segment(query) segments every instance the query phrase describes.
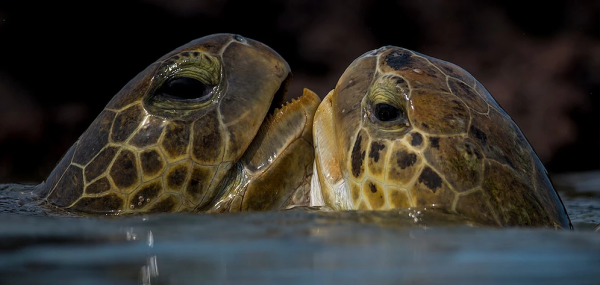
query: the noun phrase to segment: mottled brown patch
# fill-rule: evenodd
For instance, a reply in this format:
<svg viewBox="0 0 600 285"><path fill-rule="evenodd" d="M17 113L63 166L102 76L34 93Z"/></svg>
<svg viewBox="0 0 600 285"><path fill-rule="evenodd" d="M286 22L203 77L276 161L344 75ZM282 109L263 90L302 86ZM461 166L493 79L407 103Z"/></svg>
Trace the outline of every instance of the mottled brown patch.
<svg viewBox="0 0 600 285"><path fill-rule="evenodd" d="M129 203L130 209L140 209L147 205L153 203L162 191L162 182L159 178L149 183L140 186L137 191L129 196Z"/></svg>
<svg viewBox="0 0 600 285"><path fill-rule="evenodd" d="M377 182L371 181L366 181L363 185L363 194L366 199L370 205L372 210L378 210L382 208L385 204L385 194L382 187Z"/></svg>
<svg viewBox="0 0 600 285"><path fill-rule="evenodd" d="M123 199L116 194L112 193L99 197L86 197L82 198L73 205L70 209L91 213L113 213L123 209L124 203Z"/></svg>
<svg viewBox="0 0 600 285"><path fill-rule="evenodd" d="M511 169L494 162L486 162L485 169L485 179L482 186L483 190L490 198L490 203L496 212L501 223L506 226L553 226L553 219L548 215L539 199L536 196L531 181L524 180Z"/></svg>
<svg viewBox="0 0 600 285"><path fill-rule="evenodd" d="M115 156L119 148L115 147L106 147L85 167L84 171L86 183L93 180L98 177L105 172Z"/></svg>
<svg viewBox="0 0 600 285"><path fill-rule="evenodd" d="M370 175L378 178L379 179L384 179L382 174L385 168L385 157L387 153L388 149L384 142L373 141L370 147L369 154L367 162Z"/></svg>
<svg viewBox="0 0 600 285"><path fill-rule="evenodd" d="M450 77L455 78L467 83L468 85L473 86L475 81L474 77L462 68L452 63L435 58L426 56L428 60L438 67L440 70Z"/></svg>
<svg viewBox="0 0 600 285"><path fill-rule="evenodd" d="M144 180L152 179L162 172L165 166L165 162L163 157L161 155L159 150L153 149L149 149L151 150L146 150L140 153L140 162L143 172L143 176Z"/></svg>
<svg viewBox="0 0 600 285"><path fill-rule="evenodd" d="M403 145L397 142L392 149L395 149L395 152L390 155L389 161L387 164L388 172L386 184L391 182L399 185L400 186L404 186L408 184L416 174L416 172L421 164L422 157L416 154L409 150Z"/></svg>
<svg viewBox="0 0 600 285"><path fill-rule="evenodd" d="M450 210L454 200L455 194L441 178L432 169L425 165L415 184L409 189L413 202L413 206L431 206L435 205L436 208L440 208Z"/></svg>
<svg viewBox="0 0 600 285"><path fill-rule="evenodd" d="M212 113L207 115L195 122L193 128L194 138L192 148L193 157L195 158L198 163L215 164L220 162L224 148L224 144L219 124L216 113Z"/></svg>
<svg viewBox="0 0 600 285"><path fill-rule="evenodd" d="M98 194L111 190L111 186L110 183L106 177L102 177L85 188L85 193L88 194Z"/></svg>
<svg viewBox="0 0 600 285"><path fill-rule="evenodd" d="M475 191L477 192L470 193L466 195L460 196L456 206L456 212L465 216L477 222L487 225L497 226L500 225L496 219L491 208L489 206L487 202L489 198L484 192L480 191Z"/></svg>
<svg viewBox="0 0 600 285"><path fill-rule="evenodd" d="M363 136L365 136L365 132L361 130L357 136L356 140L351 153L351 169L353 176L357 178L361 177L364 172L364 167L363 162L365 157L366 151L366 145L367 143L365 138L363 142Z"/></svg>
<svg viewBox="0 0 600 285"><path fill-rule="evenodd" d="M139 182L139 175L135 161L135 155L131 151L127 150L122 150L117 157L110 170L110 175L116 186L122 191L128 192L132 186L136 186Z"/></svg>
<svg viewBox="0 0 600 285"><path fill-rule="evenodd" d="M166 186L168 190L173 191L181 191L182 187L186 181L190 167L189 163L183 163L172 166L167 172L166 181Z"/></svg>
<svg viewBox="0 0 600 285"><path fill-rule="evenodd" d="M185 155L187 151L190 139L190 131L188 123L177 121L173 121L168 123L165 129L165 133L161 145L165 153L170 159L175 159Z"/></svg>
<svg viewBox="0 0 600 285"><path fill-rule="evenodd" d="M452 78L447 81L453 94L458 97L470 108L478 112L483 113L487 113L489 107L487 103L475 90L463 82Z"/></svg>
<svg viewBox="0 0 600 285"><path fill-rule="evenodd" d="M115 115L113 112L104 110L100 114L89 127L80 138L78 142L78 146L73 157L73 162L82 165L86 165L108 142L108 137L113 119Z"/></svg>
<svg viewBox="0 0 600 285"><path fill-rule="evenodd" d="M483 171L483 167L482 150L475 142L469 138L465 139L460 136L454 137L445 137L439 138L439 148L429 148L424 151L425 158L434 169L441 173L454 189L459 192L468 190L473 188L481 183Z"/></svg>
<svg viewBox="0 0 600 285"><path fill-rule="evenodd" d="M414 165L417 161L417 155L413 153L409 153L409 152L405 150L401 150L396 152L396 163L400 169L405 169Z"/></svg>
<svg viewBox="0 0 600 285"><path fill-rule="evenodd" d="M118 113L115 119L112 127L111 138L111 142L122 142L128 139L133 133L143 120L145 111L143 109L140 104L136 104Z"/></svg>
<svg viewBox="0 0 600 285"><path fill-rule="evenodd" d="M414 55L408 50L396 47L389 49L389 51L383 54L385 60L380 60L380 68L385 73L394 73L401 76L408 81L413 89L425 89L439 91L449 92L446 82L446 76L424 58Z"/></svg>
<svg viewBox="0 0 600 285"><path fill-rule="evenodd" d="M168 195L152 206L148 211L152 213L163 212L173 212L177 210L177 207L179 203L179 199L174 195Z"/></svg>
<svg viewBox="0 0 600 285"><path fill-rule="evenodd" d="M67 169L54 189L49 195L47 200L51 203L58 206L63 207L69 206L79 199L83 193L84 189L83 175L83 171L81 168L71 165Z"/></svg>
<svg viewBox="0 0 600 285"><path fill-rule="evenodd" d="M371 145L369 153L369 158L373 159L374 162L378 162L380 157L380 151L384 149L385 148L385 144L375 141L374 140L371 144Z"/></svg>
<svg viewBox="0 0 600 285"><path fill-rule="evenodd" d="M469 112L467 106L463 103L455 99L455 96L449 93L444 93L425 90L413 90L411 98L411 104L412 108L408 108L408 112L415 126L422 126L430 134L457 134L466 132L469 121Z"/></svg>
<svg viewBox="0 0 600 285"><path fill-rule="evenodd" d="M158 141L163 131L165 123L163 119L150 115L149 114L145 123L137 132L132 138L129 142L130 145L141 148L157 144Z"/></svg>
<svg viewBox="0 0 600 285"><path fill-rule="evenodd" d="M412 133L411 145L415 147L418 147L422 145L423 141L423 137L420 133L416 132L414 133Z"/></svg>
<svg viewBox="0 0 600 285"><path fill-rule="evenodd" d="M192 200L195 204L199 203L204 197L212 179L214 175L215 171L214 167L205 167L194 165L188 185L186 187L186 191L188 199Z"/></svg>
<svg viewBox="0 0 600 285"><path fill-rule="evenodd" d="M421 173L418 179L418 182L421 183L434 193L440 188L442 187L442 180L440 176L428 166L426 166Z"/></svg>
<svg viewBox="0 0 600 285"><path fill-rule="evenodd" d="M469 136L482 147L483 154L486 158L491 159L515 169L525 179L530 179L533 171L532 158L532 150L529 144L514 122L509 117L502 114L494 109L490 109L489 116L474 114L470 129Z"/></svg>

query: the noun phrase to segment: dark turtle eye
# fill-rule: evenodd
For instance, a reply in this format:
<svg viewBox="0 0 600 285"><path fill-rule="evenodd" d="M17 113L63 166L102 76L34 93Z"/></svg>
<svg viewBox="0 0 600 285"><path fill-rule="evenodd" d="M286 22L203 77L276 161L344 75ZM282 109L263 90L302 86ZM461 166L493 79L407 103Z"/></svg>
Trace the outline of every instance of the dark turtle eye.
<svg viewBox="0 0 600 285"><path fill-rule="evenodd" d="M159 96L169 98L181 100L195 100L195 101L207 99L209 98L212 90L212 86L209 86L196 79L187 77L177 77L167 81L155 92L155 96Z"/></svg>
<svg viewBox="0 0 600 285"><path fill-rule="evenodd" d="M375 105L374 112L376 118L380 121L386 122L395 120L399 118L401 114L401 110L391 105L384 103L379 103Z"/></svg>

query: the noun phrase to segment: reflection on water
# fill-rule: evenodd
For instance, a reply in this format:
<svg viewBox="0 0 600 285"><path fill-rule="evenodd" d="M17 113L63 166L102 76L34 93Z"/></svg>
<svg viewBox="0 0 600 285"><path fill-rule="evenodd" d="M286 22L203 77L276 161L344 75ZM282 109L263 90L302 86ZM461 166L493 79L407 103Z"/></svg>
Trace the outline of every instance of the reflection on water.
<svg viewBox="0 0 600 285"><path fill-rule="evenodd" d="M226 214L172 214L122 217L76 217L46 213L26 204L20 205L10 192L4 191L0 194L0 236L0 284L316 284L433 284L596 284L600 277L600 233L594 230L600 219L600 199L594 194L570 191L562 195L577 231L557 231L550 229L498 229L481 227L457 217L429 209L416 209L392 212L320 212L313 209L301 209L272 213Z"/></svg>

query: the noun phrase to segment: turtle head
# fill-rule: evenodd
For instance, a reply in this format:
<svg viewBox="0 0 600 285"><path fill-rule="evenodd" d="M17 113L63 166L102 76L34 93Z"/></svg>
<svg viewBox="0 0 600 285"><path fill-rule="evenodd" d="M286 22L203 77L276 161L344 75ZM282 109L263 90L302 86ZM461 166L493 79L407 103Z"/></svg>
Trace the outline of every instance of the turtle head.
<svg viewBox="0 0 600 285"><path fill-rule="evenodd" d="M132 211L175 211L200 208L215 197L217 185L249 146L270 109L281 106L291 75L288 63L272 49L256 41L238 35L216 34L195 40L174 50L156 61L130 81L108 104L102 112L65 155L41 187L41 195L47 195L47 201L56 206L91 212Z"/></svg>
<svg viewBox="0 0 600 285"><path fill-rule="evenodd" d="M479 82L463 69L453 64L402 48L387 46L366 53L351 63L339 80L335 88L323 100L314 117L313 136L315 148L315 168L318 175L313 177L311 196L314 205L325 204L336 209L390 209L414 207L434 207L461 214L480 222L496 225L551 225L568 228L568 217L538 158L520 130Z"/></svg>

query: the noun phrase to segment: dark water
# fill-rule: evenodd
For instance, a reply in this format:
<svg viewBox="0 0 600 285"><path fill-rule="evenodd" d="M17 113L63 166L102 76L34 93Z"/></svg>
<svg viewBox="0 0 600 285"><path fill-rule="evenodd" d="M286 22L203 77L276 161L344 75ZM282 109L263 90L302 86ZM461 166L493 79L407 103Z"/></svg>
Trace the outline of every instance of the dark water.
<svg viewBox="0 0 600 285"><path fill-rule="evenodd" d="M0 224L0 284L403 284L600 284L600 230L596 229L600 219L600 187L581 188L578 183L570 182L565 175L554 180L563 189L562 196L575 226L575 231L519 228L503 229L479 227L459 218L425 209L390 212L321 212L309 209L298 209L280 212L235 214L172 214L122 217L89 217L50 216L34 207L19 206L7 190L0 194Z"/></svg>

